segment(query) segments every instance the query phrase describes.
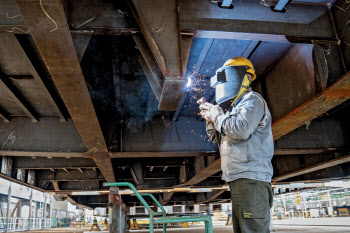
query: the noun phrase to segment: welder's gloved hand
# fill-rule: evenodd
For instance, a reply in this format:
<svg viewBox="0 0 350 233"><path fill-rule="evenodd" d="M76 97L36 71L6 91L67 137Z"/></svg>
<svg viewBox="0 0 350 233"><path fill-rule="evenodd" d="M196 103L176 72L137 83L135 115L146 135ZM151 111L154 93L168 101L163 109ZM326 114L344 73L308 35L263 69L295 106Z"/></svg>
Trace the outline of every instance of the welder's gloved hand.
<svg viewBox="0 0 350 233"><path fill-rule="evenodd" d="M207 112L208 112L208 108L209 107L205 106L205 104L201 104L199 107L200 111L199 114L201 115L204 120Z"/></svg>
<svg viewBox="0 0 350 233"><path fill-rule="evenodd" d="M216 120L218 116L223 115L224 115L224 112L221 107L218 106L220 105L214 105L210 103L206 103L201 105L200 106L201 114L203 118L209 122L211 122L215 123Z"/></svg>

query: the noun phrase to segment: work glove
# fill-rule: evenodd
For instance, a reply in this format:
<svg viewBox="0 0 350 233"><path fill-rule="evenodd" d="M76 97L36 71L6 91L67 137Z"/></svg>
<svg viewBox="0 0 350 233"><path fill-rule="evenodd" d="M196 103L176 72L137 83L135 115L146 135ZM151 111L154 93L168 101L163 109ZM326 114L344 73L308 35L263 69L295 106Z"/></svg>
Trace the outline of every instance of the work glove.
<svg viewBox="0 0 350 233"><path fill-rule="evenodd" d="M218 106L220 105L214 105L210 103L204 103L206 104L201 104L199 108L200 108L200 114L206 121L210 122L215 123L216 120L218 116L223 115L224 115L224 112L221 107Z"/></svg>

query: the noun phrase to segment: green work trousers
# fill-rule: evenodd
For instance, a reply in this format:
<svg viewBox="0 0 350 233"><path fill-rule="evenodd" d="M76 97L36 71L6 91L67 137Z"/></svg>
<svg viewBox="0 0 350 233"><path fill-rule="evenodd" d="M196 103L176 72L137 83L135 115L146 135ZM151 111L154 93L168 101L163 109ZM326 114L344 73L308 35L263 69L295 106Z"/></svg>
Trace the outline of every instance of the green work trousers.
<svg viewBox="0 0 350 233"><path fill-rule="evenodd" d="M269 230L270 216L270 210L273 204L273 195L271 185L270 183L256 180L248 179L239 179L229 183L230 187L232 203L232 221L233 225L234 233L266 233L270 232Z"/></svg>

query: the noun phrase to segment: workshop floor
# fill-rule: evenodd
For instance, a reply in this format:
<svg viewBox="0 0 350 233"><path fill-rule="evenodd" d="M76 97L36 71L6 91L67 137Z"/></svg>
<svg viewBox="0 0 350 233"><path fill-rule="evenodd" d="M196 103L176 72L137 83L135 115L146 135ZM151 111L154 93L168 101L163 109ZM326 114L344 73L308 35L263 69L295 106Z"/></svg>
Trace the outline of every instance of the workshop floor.
<svg viewBox="0 0 350 233"><path fill-rule="evenodd" d="M274 220L274 226L275 232L282 233L289 233L293 232L298 233L310 232L315 233L333 233L350 232L350 217L338 217L336 218L323 218L311 219L297 218L281 220ZM56 228L52 229L39 231L27 231L33 233L56 233L60 232L69 233L97 233L99 231L94 231L90 232L88 228L79 229L75 228ZM204 224L194 224L186 228L168 228L166 232L197 233L204 233ZM224 222L214 222L214 233L233 233L232 226L224 226ZM150 231L147 228L142 230L137 230L129 231L132 233L146 233ZM103 229L98 233L104 233L108 233L107 229ZM160 229L156 229L155 232L161 233L163 231Z"/></svg>

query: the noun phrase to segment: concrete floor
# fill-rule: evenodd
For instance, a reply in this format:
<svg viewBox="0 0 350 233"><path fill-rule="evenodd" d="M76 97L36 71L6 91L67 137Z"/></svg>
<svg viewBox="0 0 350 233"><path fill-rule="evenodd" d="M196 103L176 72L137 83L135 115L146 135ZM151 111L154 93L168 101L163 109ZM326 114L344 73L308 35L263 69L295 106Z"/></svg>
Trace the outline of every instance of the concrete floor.
<svg viewBox="0 0 350 233"><path fill-rule="evenodd" d="M350 217L345 217L341 218L325 218L311 219L297 218L281 220L274 220L274 228L276 231L276 233L289 233L293 232L298 233L310 232L315 233L337 233L350 232ZM60 232L69 233L99 233L97 232L90 232L88 228L53 228L53 229L38 231L28 231L31 233L56 233ZM204 233L204 224L194 224L186 228L168 228L166 232L196 233ZM224 222L214 222L214 233L233 233L233 229L232 226L224 226ZM142 230L135 230L129 232L131 233L146 233L150 231L147 228ZM108 231L104 228L100 233L108 233ZM163 231L160 229L156 229L155 232L160 233Z"/></svg>

